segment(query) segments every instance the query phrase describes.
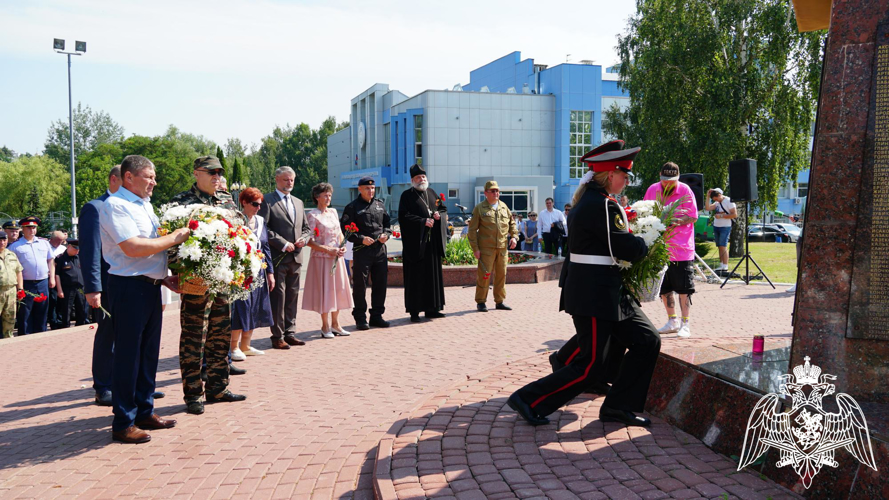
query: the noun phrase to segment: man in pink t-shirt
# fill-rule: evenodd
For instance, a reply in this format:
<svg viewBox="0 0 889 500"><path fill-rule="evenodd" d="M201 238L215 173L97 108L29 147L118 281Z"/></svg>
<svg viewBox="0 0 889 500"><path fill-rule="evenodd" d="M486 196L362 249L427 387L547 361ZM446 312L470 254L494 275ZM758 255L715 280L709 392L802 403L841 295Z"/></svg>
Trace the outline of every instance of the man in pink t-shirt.
<svg viewBox="0 0 889 500"><path fill-rule="evenodd" d="M694 270L693 266L695 257L694 236L694 224L698 217L695 197L689 186L679 181L680 169L674 162L668 162L661 167L660 182L650 185L644 197L645 200L657 200L666 205L677 202L679 206L674 214L678 220L675 226L670 232L667 242L670 248L670 263L662 284L660 292L668 317L667 323L658 331L663 334L677 332L680 337L690 337L689 319L691 302L690 297L694 292ZM676 315L673 292L679 295L679 305L682 316L680 320Z"/></svg>

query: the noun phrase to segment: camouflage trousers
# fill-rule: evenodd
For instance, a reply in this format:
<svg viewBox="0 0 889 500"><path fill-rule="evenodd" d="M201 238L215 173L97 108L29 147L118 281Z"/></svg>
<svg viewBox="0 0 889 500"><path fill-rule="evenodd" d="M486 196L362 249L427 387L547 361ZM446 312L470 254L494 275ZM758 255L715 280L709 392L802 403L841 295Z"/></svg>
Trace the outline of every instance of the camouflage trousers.
<svg viewBox="0 0 889 500"><path fill-rule="evenodd" d="M18 306L16 299L16 288L14 284L0 289L0 337L4 338L8 338L12 337L15 326L16 314L16 310Z"/></svg>
<svg viewBox="0 0 889 500"><path fill-rule="evenodd" d="M188 295L182 294L181 299L180 321L181 326L179 358L185 403L199 401L204 393L215 396L222 394L229 384L229 368L228 357L230 346L231 334L230 304L227 297L204 295ZM207 372L206 392L201 379L202 358L206 358Z"/></svg>

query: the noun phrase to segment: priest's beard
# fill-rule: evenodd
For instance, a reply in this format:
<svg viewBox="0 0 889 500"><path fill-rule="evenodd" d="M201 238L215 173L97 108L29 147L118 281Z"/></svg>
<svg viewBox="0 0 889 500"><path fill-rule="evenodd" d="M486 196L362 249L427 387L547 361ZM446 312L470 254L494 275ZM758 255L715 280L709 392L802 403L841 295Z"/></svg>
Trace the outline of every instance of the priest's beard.
<svg viewBox="0 0 889 500"><path fill-rule="evenodd" d="M418 190L418 191L425 192L429 185L427 180L423 182L419 182L419 183L412 182L413 189L414 188Z"/></svg>

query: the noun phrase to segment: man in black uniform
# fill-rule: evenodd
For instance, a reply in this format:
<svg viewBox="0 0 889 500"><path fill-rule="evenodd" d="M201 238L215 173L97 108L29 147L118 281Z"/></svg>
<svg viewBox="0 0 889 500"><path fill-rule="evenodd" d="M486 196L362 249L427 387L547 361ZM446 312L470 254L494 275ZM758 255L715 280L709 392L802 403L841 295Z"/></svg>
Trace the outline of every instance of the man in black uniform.
<svg viewBox="0 0 889 500"><path fill-rule="evenodd" d="M369 176L359 180L358 188L360 196L345 207L341 222L345 234L345 226L354 222L360 231L349 236L349 240L353 243L353 295L354 305L353 314L358 330L368 330L370 326L386 328L390 324L382 318L385 308L385 303L388 275L388 267L386 243L391 235L390 219L381 200L374 198L375 190L375 180ZM369 275L372 281L372 293L369 325L365 315L367 311L366 290Z"/></svg>
<svg viewBox="0 0 889 500"><path fill-rule="evenodd" d="M66 238L67 249L55 258L56 276L57 274L56 287L58 299L58 309L60 317L59 325L62 329L70 326L71 315L73 310L76 326L87 324L88 308L83 292L84 283L79 256L79 240L74 238Z"/></svg>
<svg viewBox="0 0 889 500"><path fill-rule="evenodd" d="M633 159L640 149L620 150L624 141L612 141L585 155L584 159L590 166L590 170L581 181L568 219L570 256L564 267L560 282L562 289L560 307L574 317L576 350L567 365L547 376L520 389L510 396L508 404L533 426L550 423L546 416L576 397L594 381L604 380L606 349L609 340L617 347L628 349L600 410L600 420L639 426L650 426L650 420L633 413L643 411L650 382L660 349L660 337L635 300L623 288L617 260L638 261L647 255L648 249L643 240L630 233L624 210L608 193L618 193L625 188Z"/></svg>

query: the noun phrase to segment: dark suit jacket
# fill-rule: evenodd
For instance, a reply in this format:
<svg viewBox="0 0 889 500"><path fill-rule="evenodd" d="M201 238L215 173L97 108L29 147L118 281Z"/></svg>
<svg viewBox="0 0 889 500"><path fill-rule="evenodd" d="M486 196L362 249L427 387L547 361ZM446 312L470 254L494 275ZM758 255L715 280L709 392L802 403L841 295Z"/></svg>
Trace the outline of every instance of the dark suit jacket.
<svg viewBox="0 0 889 500"><path fill-rule="evenodd" d="M109 196L107 192L102 196L89 202L83 206L79 215L79 227L80 250L79 255L84 282L84 293L103 292L107 279L109 266L102 256L102 248L100 234L99 211L102 205Z"/></svg>
<svg viewBox="0 0 889 500"><path fill-rule="evenodd" d="M298 248L293 252L287 253L282 257L283 249L287 243L295 243L297 239L302 238L308 241L311 231L305 218L303 201L289 194L294 209L295 217L291 218L284 202L276 191L264 195L263 203L258 214L266 221L269 243L272 253L272 257L276 265L292 261L302 265L302 248Z"/></svg>

